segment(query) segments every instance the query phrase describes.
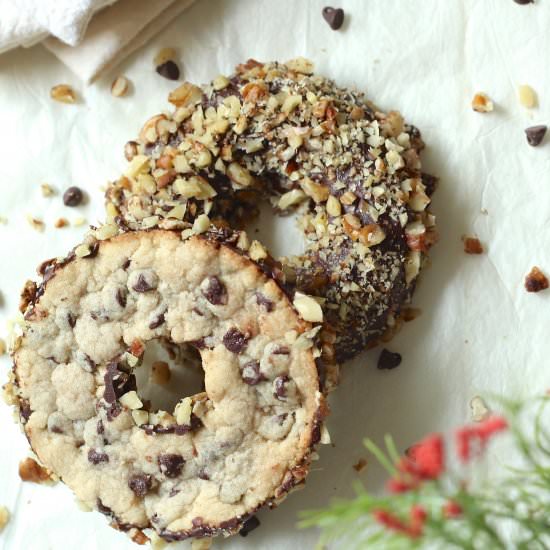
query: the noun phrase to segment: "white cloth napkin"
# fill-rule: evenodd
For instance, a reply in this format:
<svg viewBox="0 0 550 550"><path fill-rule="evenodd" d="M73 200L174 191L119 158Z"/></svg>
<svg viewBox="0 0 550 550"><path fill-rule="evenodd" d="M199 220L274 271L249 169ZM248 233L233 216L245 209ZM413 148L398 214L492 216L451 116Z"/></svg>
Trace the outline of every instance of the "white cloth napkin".
<svg viewBox="0 0 550 550"><path fill-rule="evenodd" d="M31 46L40 41L86 83L91 82L103 71L114 66L133 51L151 38L185 9L192 4L193 0L8 0L0 0L0 53L18 46Z"/></svg>

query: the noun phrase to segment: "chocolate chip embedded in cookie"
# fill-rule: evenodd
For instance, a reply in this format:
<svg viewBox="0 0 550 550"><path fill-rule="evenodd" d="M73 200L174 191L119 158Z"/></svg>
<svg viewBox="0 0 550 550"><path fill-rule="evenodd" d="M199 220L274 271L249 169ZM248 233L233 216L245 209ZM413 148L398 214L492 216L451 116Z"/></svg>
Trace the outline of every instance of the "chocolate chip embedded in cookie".
<svg viewBox="0 0 550 550"><path fill-rule="evenodd" d="M277 502L305 478L326 410L319 368L318 328L301 319L285 292L250 259L228 245L200 236L182 240L179 233L163 230L130 232L99 242L93 256L70 255L66 261L49 265L46 279L26 301L26 323L20 344L14 355L14 396L28 440L44 466L61 478L83 502L108 516L122 530L151 528L168 541L238 532L260 506ZM204 392L182 398L173 411L153 411L145 402L135 378L151 339L198 348L204 371ZM169 375L162 382L170 385Z"/></svg>

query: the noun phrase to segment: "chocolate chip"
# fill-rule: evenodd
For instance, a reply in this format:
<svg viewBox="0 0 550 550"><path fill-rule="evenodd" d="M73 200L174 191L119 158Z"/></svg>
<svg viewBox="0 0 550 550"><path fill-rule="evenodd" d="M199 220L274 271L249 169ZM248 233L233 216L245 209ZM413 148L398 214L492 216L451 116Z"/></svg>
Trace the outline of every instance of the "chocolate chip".
<svg viewBox="0 0 550 550"><path fill-rule="evenodd" d="M112 509L106 506L102 503L101 499L98 498L96 504L99 512L105 515L110 516L112 515Z"/></svg>
<svg viewBox="0 0 550 550"><path fill-rule="evenodd" d="M260 372L260 366L259 362L255 361L250 361L244 365L241 374L243 381L247 384L252 386L257 384L262 381L265 380L265 376Z"/></svg>
<svg viewBox="0 0 550 550"><path fill-rule="evenodd" d="M287 375L277 377L274 381L274 395L277 399L281 400L285 400L287 396L287 392L286 385L290 379Z"/></svg>
<svg viewBox="0 0 550 550"><path fill-rule="evenodd" d="M90 449L88 452L88 461L93 464L95 465L99 464L103 462L109 462L109 458L107 454L102 452L99 452L94 449Z"/></svg>
<svg viewBox="0 0 550 550"><path fill-rule="evenodd" d="M145 474L136 474L129 478L128 483L129 488L133 491L135 495L141 498L145 496L152 488L152 476Z"/></svg>
<svg viewBox="0 0 550 550"><path fill-rule="evenodd" d="M72 186L65 191L63 195L63 202L65 206L74 207L78 206L82 202L83 198L83 194L82 190L78 187Z"/></svg>
<svg viewBox="0 0 550 550"><path fill-rule="evenodd" d="M75 327L76 323L76 318L72 313L68 313L67 317L67 321L70 327L73 328Z"/></svg>
<svg viewBox="0 0 550 550"><path fill-rule="evenodd" d="M322 11L323 18L327 21L332 30L336 30L340 29L343 23L344 19L344 10L340 8L325 7Z"/></svg>
<svg viewBox="0 0 550 550"><path fill-rule="evenodd" d="M244 522L243 526L239 532L240 536L245 537L252 531L256 529L256 528L260 526L260 522L258 518L255 516L253 516Z"/></svg>
<svg viewBox="0 0 550 550"><path fill-rule="evenodd" d="M534 0L514 0L514 2L520 5L526 5L532 3L534 3Z"/></svg>
<svg viewBox="0 0 550 550"><path fill-rule="evenodd" d="M203 525L204 521L204 520L202 517L198 516L192 519L192 525L193 527L197 527Z"/></svg>
<svg viewBox="0 0 550 550"><path fill-rule="evenodd" d="M155 287L148 281L144 274L139 274L137 281L135 283L132 288L137 292L146 292L154 289Z"/></svg>
<svg viewBox="0 0 550 550"><path fill-rule="evenodd" d="M203 468L199 470L198 475L199 479L206 480L210 480L210 477L204 468Z"/></svg>
<svg viewBox="0 0 550 550"><path fill-rule="evenodd" d="M233 353L238 354L247 346L248 338L236 328L232 327L224 336L223 339L223 343L227 349Z"/></svg>
<svg viewBox="0 0 550 550"><path fill-rule="evenodd" d="M20 399L19 404L19 409L21 418L26 422L29 418L32 413L32 409L31 409L29 401L25 399Z"/></svg>
<svg viewBox="0 0 550 550"><path fill-rule="evenodd" d="M274 307L274 305L272 301L265 297L262 293L258 292L256 294L256 299L258 306L262 306L267 310L265 311L269 312L273 311Z"/></svg>
<svg viewBox="0 0 550 550"><path fill-rule="evenodd" d="M392 352L386 349L383 349L379 357L377 367L378 369L385 370L393 369L397 367L401 364L402 359L401 354Z"/></svg>
<svg viewBox="0 0 550 550"><path fill-rule="evenodd" d="M100 435L104 433L104 427L102 419L98 420L97 426L96 428L97 434L101 434Z"/></svg>
<svg viewBox="0 0 550 550"><path fill-rule="evenodd" d="M216 305L223 305L227 304L227 293L225 285L216 276L212 276L208 278L208 285L205 290L202 291L204 296L211 304Z"/></svg>
<svg viewBox="0 0 550 550"><path fill-rule="evenodd" d="M122 265L122 269L125 270L129 267L131 263L131 259L128 258Z"/></svg>
<svg viewBox="0 0 550 550"><path fill-rule="evenodd" d="M123 308L125 308L127 304L127 292L125 288L118 288L115 295L117 303Z"/></svg>
<svg viewBox="0 0 550 550"><path fill-rule="evenodd" d="M107 367L104 377L105 389L103 398L107 403L111 404L115 402L118 397L129 391L133 391L137 390L135 376L119 370L117 363L110 363Z"/></svg>
<svg viewBox="0 0 550 550"><path fill-rule="evenodd" d="M165 321L165 314L161 312L154 320L150 322L149 327L151 329L155 329L162 325Z"/></svg>
<svg viewBox="0 0 550 550"><path fill-rule="evenodd" d="M180 76L180 71L176 63L171 60L169 60L164 63L156 67L156 72L160 75L168 79L173 80L178 80Z"/></svg>
<svg viewBox="0 0 550 550"><path fill-rule="evenodd" d="M158 462L160 470L166 477L170 478L174 478L179 476L182 470L185 461L181 455L177 454L167 454L163 455L159 455Z"/></svg>
<svg viewBox="0 0 550 550"><path fill-rule="evenodd" d="M528 144L534 147L540 145L544 138L547 131L547 125L536 125L538 126L533 126L526 129L525 132Z"/></svg>

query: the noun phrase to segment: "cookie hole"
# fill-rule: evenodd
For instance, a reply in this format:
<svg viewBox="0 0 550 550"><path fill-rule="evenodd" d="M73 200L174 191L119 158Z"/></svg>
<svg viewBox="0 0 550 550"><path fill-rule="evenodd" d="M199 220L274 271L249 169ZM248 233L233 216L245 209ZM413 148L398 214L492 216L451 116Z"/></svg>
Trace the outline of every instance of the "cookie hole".
<svg viewBox="0 0 550 550"><path fill-rule="evenodd" d="M150 412L165 411L173 411L177 403L183 398L204 391L204 372L202 368L200 354L195 348L189 345L177 345L161 339L155 339L147 342L142 364L133 371L136 377L137 391L142 401L147 404Z"/></svg>
<svg viewBox="0 0 550 550"><path fill-rule="evenodd" d="M303 254L305 247L305 240L302 232L298 229L297 222L297 217L294 213L287 216L277 215L269 202L264 200L260 203L259 208L260 214L246 226L246 231L250 239L256 239L266 246L274 257L299 255Z"/></svg>

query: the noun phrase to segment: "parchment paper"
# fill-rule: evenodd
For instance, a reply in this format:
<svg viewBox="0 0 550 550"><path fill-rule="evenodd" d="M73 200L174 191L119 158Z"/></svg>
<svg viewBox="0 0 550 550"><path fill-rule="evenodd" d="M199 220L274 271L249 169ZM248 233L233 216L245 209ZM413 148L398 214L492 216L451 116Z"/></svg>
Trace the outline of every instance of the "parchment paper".
<svg viewBox="0 0 550 550"><path fill-rule="evenodd" d="M351 466L365 454L360 441L367 435L379 441L387 431L393 434L402 450L428 431L448 429L469 419L469 399L483 391L526 396L548 387L550 347L549 328L550 293L526 294L522 279L534 264L550 272L550 142L533 149L525 143L524 127L550 121L550 74L546 52L550 51L550 5L542 0L524 7L509 0L359 0L342 2L347 18L344 28L334 33L321 17L322 1L201 0L116 71L133 80L131 97L116 99L108 93L114 72L88 88L81 88L74 76L41 47L0 56L0 214L10 221L0 228L0 287L5 299L0 311L0 333L17 308L19 289L41 260L64 253L76 242L84 229L53 229L53 221L61 215L72 219L82 214L92 223L102 218L102 195L98 188L124 168L123 146L148 116L168 107L166 97L173 84L155 75L152 58L161 46L178 46L185 79L203 83L248 57L285 60L302 54L314 60L318 70L345 85L366 89L373 100L383 109L397 109L421 129L427 145L423 165L442 179L433 204L442 236L414 299L423 315L408 325L388 347L403 354L403 364L393 372L376 370L377 349L365 354L343 369L343 383L331 399L333 412L328 423L334 446L324 446L304 491L292 494L279 510L260 513L261 527L247 537L216 544L222 547L266 549L313 548L316 532L294 529L298 510L326 505L331 497L349 495L352 480L365 477L376 488L383 476L372 464L360 475ZM122 534L109 529L103 516L78 510L70 491L61 484L52 489L19 482L17 466L29 447L6 406L0 406L0 503L8 506L14 517L0 538L1 550L77 548L95 550L135 548ZM42 198L39 185L47 181L61 191L73 183L86 189L90 199L88 205L69 211L58 197ZM50 86L63 82L74 84L82 100L74 106L54 103L49 99ZM285 252L294 238L291 220L275 226L265 221L276 250ZM517 84L530 83L539 93L539 107L528 113L517 101ZM471 111L470 100L475 92L486 91L496 103L495 112L484 115ZM488 253L469 257L462 252L461 235L477 233ZM48 226L43 234L33 231L24 218L27 213L42 217ZM1 362L3 379L10 363L4 356Z"/></svg>

